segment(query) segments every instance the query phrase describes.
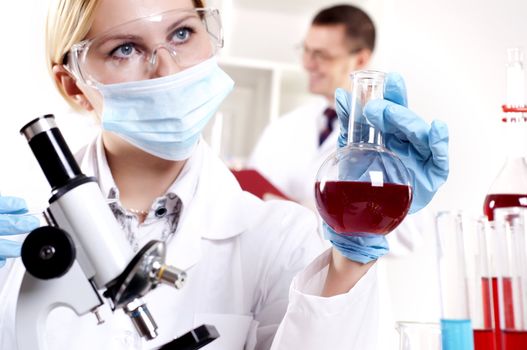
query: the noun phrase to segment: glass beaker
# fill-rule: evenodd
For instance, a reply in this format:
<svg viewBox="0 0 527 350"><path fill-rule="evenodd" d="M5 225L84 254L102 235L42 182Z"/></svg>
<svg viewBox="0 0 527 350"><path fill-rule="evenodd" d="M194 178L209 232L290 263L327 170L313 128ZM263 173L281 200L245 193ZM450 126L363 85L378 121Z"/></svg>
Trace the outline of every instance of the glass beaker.
<svg viewBox="0 0 527 350"><path fill-rule="evenodd" d="M408 322L400 321L396 323L396 329L399 334L399 350L441 350L441 331L438 323L422 322Z"/></svg>
<svg viewBox="0 0 527 350"><path fill-rule="evenodd" d="M351 74L352 86L347 145L333 153L324 161L317 174L315 185L315 194L317 209L324 221L338 234L387 234L397 227L409 211L412 199L411 177L407 169L397 155L385 148L382 133L370 123L364 115L363 110L367 102L374 99L382 99L384 95L384 72L365 70Z"/></svg>

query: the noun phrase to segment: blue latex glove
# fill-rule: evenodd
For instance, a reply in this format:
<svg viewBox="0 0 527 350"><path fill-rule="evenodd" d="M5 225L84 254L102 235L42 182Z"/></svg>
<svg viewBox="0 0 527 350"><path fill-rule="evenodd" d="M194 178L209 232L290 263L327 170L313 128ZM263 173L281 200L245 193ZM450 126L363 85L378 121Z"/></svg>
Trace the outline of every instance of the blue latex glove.
<svg viewBox="0 0 527 350"><path fill-rule="evenodd" d="M384 100L372 100L365 106L364 115L371 123L383 133L386 148L397 154L410 172L412 177L413 199L409 213L414 213L426 206L431 200L441 185L446 181L449 172L448 149L449 134L446 124L440 121L433 121L431 125L407 108L407 100L405 84L401 76L395 73L389 73L385 79ZM339 148L345 146L347 141L347 135L350 94L344 90L336 89L336 109L340 124Z"/></svg>
<svg viewBox="0 0 527 350"><path fill-rule="evenodd" d="M384 235L372 234L356 234L352 236L343 235L336 232L324 222L323 225L325 239L329 239L332 244L342 255L351 260L365 264L382 256L389 252L389 248L388 243Z"/></svg>
<svg viewBox="0 0 527 350"><path fill-rule="evenodd" d="M0 236L7 235L13 235L25 233L39 227L39 220L34 216L21 216L15 214L23 214L27 212L27 207L25 202L23 199L15 197L0 197ZM9 240L4 240L0 239L0 268L4 266L7 258L11 258L20 256L21 243Z"/></svg>
<svg viewBox="0 0 527 350"><path fill-rule="evenodd" d="M448 131L446 126L443 122L434 121L431 126L407 108L407 102L406 91L403 79L398 74L390 73L386 77L384 96L384 100L377 100L369 102L364 110L365 117L376 127L383 132L385 145L388 149L397 154L409 170L413 178L413 199L410 212L416 212L428 204L439 187L445 182L448 175ZM339 252L351 260L364 263L377 259L387 253L389 249L388 243L384 235L368 234L357 234L350 236L338 234L325 223L323 224L325 236ZM344 147L347 143L347 138L350 94L344 90L336 89L336 109L340 124L340 133L337 146Z"/></svg>

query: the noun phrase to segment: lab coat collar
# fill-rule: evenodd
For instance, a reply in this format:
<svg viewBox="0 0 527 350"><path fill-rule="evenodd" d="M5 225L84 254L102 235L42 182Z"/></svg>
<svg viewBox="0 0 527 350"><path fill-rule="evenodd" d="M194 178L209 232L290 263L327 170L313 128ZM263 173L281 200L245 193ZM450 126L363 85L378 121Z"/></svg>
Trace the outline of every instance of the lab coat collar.
<svg viewBox="0 0 527 350"><path fill-rule="evenodd" d="M187 220L200 229L201 237L212 240L219 240L231 238L240 234L249 229L251 220L261 209L260 200L242 190L235 177L224 163L216 156L205 142L201 142L197 151L203 153L203 161L200 172L196 194L192 205L192 209Z"/></svg>
<svg viewBox="0 0 527 350"><path fill-rule="evenodd" d="M201 258L201 239L219 240L232 238L244 232L249 228L250 218L254 216L261 206L257 204L258 199L242 191L236 179L222 161L215 155L204 140L200 141L192 156L187 162L176 182L170 186L167 192L173 192L183 197L183 213L175 235L167 246L167 262L182 269L187 269L196 263ZM102 192L106 196L115 184L106 159L100 134L92 143L87 146L81 160L81 167L85 173L97 177Z"/></svg>
<svg viewBox="0 0 527 350"><path fill-rule="evenodd" d="M202 255L202 240L222 240L232 238L241 234L249 228L250 218L254 217L260 206L255 204L260 200L242 191L236 179L221 160L215 156L206 143L201 141L193 156L201 159L202 161L193 163L199 170L198 182L195 194L182 217L176 234L167 248L167 263L182 269L186 270L199 261Z"/></svg>
<svg viewBox="0 0 527 350"><path fill-rule="evenodd" d="M318 152L318 154L328 154L337 149L338 138L340 134L340 130L339 128L338 121L337 120L337 125L335 126L330 134L319 147Z"/></svg>

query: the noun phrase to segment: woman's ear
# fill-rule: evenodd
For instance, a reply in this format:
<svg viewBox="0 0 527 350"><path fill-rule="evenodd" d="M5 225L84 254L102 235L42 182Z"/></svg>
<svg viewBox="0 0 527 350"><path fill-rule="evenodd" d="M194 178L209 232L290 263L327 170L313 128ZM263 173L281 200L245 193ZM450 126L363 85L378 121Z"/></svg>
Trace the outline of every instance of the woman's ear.
<svg viewBox="0 0 527 350"><path fill-rule="evenodd" d="M87 111L93 111L94 109L92 105L82 90L78 87L75 79L70 72L65 69L64 66L58 64L53 66L52 70L55 78L57 82L62 88L65 94L75 103Z"/></svg>

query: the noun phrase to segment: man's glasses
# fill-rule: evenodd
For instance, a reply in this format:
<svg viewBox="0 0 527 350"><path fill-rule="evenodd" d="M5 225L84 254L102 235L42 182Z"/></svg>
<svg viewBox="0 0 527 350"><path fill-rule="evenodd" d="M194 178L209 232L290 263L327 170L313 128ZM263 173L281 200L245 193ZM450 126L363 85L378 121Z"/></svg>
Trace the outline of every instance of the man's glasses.
<svg viewBox="0 0 527 350"><path fill-rule="evenodd" d="M308 47L304 44L300 44L297 48L303 58L308 58L313 61L317 63L327 63L332 62L345 57L349 57L349 56L357 53L363 49L361 48L355 48L347 52L348 53L334 54L322 49L312 49Z"/></svg>

